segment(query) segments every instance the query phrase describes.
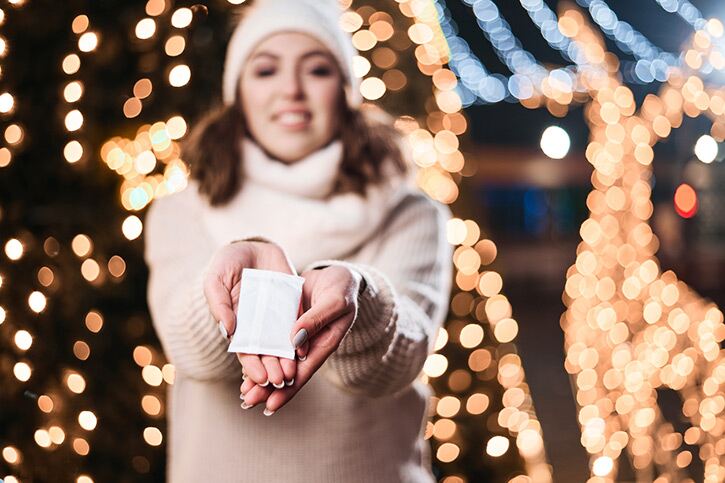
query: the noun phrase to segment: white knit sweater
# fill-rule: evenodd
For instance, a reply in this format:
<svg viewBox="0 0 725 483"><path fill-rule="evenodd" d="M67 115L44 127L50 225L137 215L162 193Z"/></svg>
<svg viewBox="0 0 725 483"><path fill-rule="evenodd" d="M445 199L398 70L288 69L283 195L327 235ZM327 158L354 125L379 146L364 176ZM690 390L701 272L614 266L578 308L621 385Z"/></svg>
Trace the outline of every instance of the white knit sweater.
<svg viewBox="0 0 725 483"><path fill-rule="evenodd" d="M176 378L168 393L167 473L169 482L336 482L433 482L428 445L422 437L431 390L417 379L446 314L452 277L451 248L445 237L445 224L451 215L449 209L416 191L401 198L366 243L343 259L321 261L296 269L302 271L320 264L340 263L362 273L368 285L360 297L357 319L335 353L289 403L269 418L262 415L262 408L240 409L241 368L211 316L203 292L203 271L218 246L201 221L202 211L208 207L192 181L185 191L155 201L146 215L145 256L149 269L148 300L154 326L168 358L176 366Z"/></svg>

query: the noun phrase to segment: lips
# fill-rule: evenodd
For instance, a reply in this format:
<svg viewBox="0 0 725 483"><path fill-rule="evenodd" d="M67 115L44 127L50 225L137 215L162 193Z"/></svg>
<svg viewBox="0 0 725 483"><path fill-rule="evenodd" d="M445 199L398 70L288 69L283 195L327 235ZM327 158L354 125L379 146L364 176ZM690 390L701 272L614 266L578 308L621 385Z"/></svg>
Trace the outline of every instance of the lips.
<svg viewBox="0 0 725 483"><path fill-rule="evenodd" d="M308 124L311 118L311 112L304 110L290 110L286 111L282 111L276 114L273 118L275 122L285 127L294 128L304 127Z"/></svg>

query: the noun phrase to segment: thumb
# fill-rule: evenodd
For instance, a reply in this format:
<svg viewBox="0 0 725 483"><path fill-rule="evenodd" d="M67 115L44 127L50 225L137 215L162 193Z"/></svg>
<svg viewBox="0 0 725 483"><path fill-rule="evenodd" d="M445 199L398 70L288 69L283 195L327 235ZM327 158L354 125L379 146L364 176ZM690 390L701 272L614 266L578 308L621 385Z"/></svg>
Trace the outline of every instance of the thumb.
<svg viewBox="0 0 725 483"><path fill-rule="evenodd" d="M256 268L286 273L288 274L297 275L295 268L285 250L278 244L271 242L260 242L255 244Z"/></svg>
<svg viewBox="0 0 725 483"><path fill-rule="evenodd" d="M328 324L341 316L347 308L347 304L343 298L330 296L322 298L299 317L292 330L291 339L295 348L299 347L305 342L310 339L323 328Z"/></svg>
<svg viewBox="0 0 725 483"><path fill-rule="evenodd" d="M223 336L228 339L234 331L236 323L236 318L233 310L231 294L218 278L212 277L207 279L204 285L204 293L211 313L215 320L219 321L219 329Z"/></svg>

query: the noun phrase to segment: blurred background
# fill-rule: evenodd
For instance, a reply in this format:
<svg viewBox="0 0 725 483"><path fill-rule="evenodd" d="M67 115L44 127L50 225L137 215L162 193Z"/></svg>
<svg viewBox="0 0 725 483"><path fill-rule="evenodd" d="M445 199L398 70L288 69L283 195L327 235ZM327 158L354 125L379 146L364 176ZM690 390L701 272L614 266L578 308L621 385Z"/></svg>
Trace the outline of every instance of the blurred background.
<svg viewBox="0 0 725 483"><path fill-rule="evenodd" d="M579 0L575 2L532 0L343 0L349 11L340 19L360 53L355 65L366 102L393 113L419 168L419 185L434 199L450 205L456 218L447 226L457 271L449 318L421 375L436 391L425 433L431 444L435 475L443 482L725 481L725 414L722 307L725 302L725 184L725 118L725 43L722 36L725 4L716 0ZM205 111L219 103L224 48L242 0L173 1L169 0L1 0L0 9L0 357L0 481L163 481L165 474L165 392L175 379L152 328L145 301L147 271L142 258L144 212L153 200L185 188L188 171L178 151L189 128Z"/></svg>

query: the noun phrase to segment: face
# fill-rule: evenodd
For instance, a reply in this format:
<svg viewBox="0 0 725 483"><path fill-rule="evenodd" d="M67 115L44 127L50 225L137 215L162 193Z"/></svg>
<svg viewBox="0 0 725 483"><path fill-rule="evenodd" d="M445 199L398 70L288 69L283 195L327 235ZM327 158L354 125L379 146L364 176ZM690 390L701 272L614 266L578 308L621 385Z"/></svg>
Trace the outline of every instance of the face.
<svg viewBox="0 0 725 483"><path fill-rule="evenodd" d="M331 53L315 38L305 34L293 32L285 32L270 36L257 45L245 65L241 75L239 88L245 121L249 131L257 143L273 157L287 163L297 161L326 145L337 135L337 131L343 79L337 63Z"/></svg>

